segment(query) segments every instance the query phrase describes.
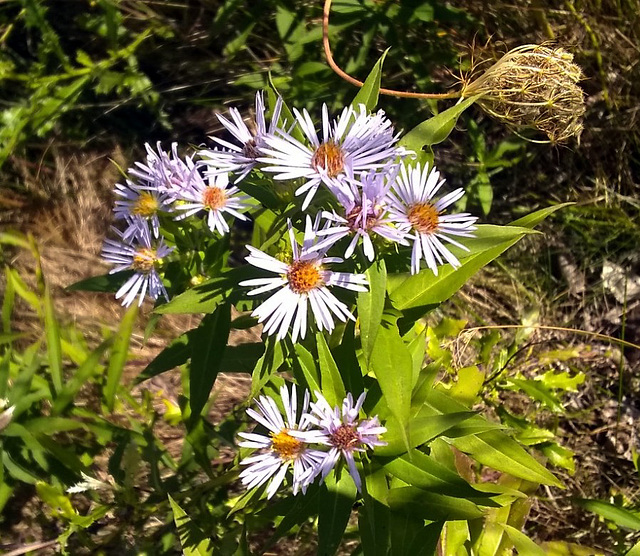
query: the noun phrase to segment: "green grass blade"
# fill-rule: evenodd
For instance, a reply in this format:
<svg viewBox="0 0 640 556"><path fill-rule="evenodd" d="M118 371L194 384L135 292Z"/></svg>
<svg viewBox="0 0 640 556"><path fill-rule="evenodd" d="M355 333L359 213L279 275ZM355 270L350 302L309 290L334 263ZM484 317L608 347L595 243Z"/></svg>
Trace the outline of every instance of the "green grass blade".
<svg viewBox="0 0 640 556"><path fill-rule="evenodd" d="M116 393L127 360L131 336L138 312L138 306L134 303L126 312L123 318L115 338L111 352L107 373L106 385L104 391L104 395L107 406L110 411L114 409Z"/></svg>

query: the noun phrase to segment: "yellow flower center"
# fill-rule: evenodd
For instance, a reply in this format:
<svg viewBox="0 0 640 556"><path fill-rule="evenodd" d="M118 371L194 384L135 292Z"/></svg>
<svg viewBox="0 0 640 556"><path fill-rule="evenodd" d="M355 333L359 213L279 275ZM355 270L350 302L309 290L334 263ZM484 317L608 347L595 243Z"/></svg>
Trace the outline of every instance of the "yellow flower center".
<svg viewBox="0 0 640 556"><path fill-rule="evenodd" d="M133 258L132 268L136 271L144 273L149 273L154 268L155 264L158 260L156 250L149 248L139 248Z"/></svg>
<svg viewBox="0 0 640 556"><path fill-rule="evenodd" d="M429 203L416 203L409 208L407 215L409 221L415 229L419 232L428 234L433 233L438 229L439 223L439 213L433 205Z"/></svg>
<svg viewBox="0 0 640 556"><path fill-rule="evenodd" d="M330 178L334 178L344 170L344 156L340 146L336 144L332 139L320 145L312 157L311 164L313 168L317 170L322 167Z"/></svg>
<svg viewBox="0 0 640 556"><path fill-rule="evenodd" d="M360 442L360 438L356 430L351 425L342 424L330 437L330 441L333 446L339 449L349 451L356 447Z"/></svg>
<svg viewBox="0 0 640 556"><path fill-rule="evenodd" d="M279 457L284 460L294 460L303 451L303 442L293 437L289 434L287 429L283 429L277 433L271 433L272 441L271 449L278 454Z"/></svg>
<svg viewBox="0 0 640 556"><path fill-rule="evenodd" d="M158 199L149 192L142 192L134 204L131 211L133 214L145 217L153 216L158 211L159 205Z"/></svg>
<svg viewBox="0 0 640 556"><path fill-rule="evenodd" d="M295 261L289 265L287 272L287 279L290 287L293 292L299 294L304 294L315 288L320 287L323 283L321 272L321 268L313 262L303 261Z"/></svg>
<svg viewBox="0 0 640 556"><path fill-rule="evenodd" d="M226 195L224 190L218 187L212 186L205 189L203 193L203 199L202 201L204 206L212 210L218 210L225 206L226 202Z"/></svg>

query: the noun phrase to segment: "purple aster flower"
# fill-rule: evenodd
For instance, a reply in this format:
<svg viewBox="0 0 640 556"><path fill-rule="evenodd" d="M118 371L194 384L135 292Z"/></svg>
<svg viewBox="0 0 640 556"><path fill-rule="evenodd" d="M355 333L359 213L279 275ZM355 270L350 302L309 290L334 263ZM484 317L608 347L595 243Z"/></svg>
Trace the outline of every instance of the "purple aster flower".
<svg viewBox="0 0 640 556"><path fill-rule="evenodd" d="M120 288L115 295L116 299L123 298L122 305L129 307L139 293L139 301L137 305L141 305L146 293L155 300L162 294L168 301L168 295L157 271L157 265L174 249L166 246L162 237L153 243L148 225L143 222L144 225L133 226L134 234L126 240L123 233L113 227L112 230L119 236L118 240L106 239L102 251L103 258L116 266L109 272L110 274L126 270L134 270L133 274Z"/></svg>
<svg viewBox="0 0 640 556"><path fill-rule="evenodd" d="M209 167L208 173L215 174L234 172L239 172L239 176L234 183L238 182L245 178L257 164L257 158L261 149L265 144L265 136L274 133L279 119L282 106L282 99L278 98L275 106L269 127L267 128L265 116L265 107L262 92L257 92L255 102L255 129L251 131L244 121L237 108L233 107L228 110L232 121L221 115L217 115L220 122L233 136L239 144L235 144L215 137L210 138L224 148L220 149L203 150L198 153Z"/></svg>
<svg viewBox="0 0 640 556"><path fill-rule="evenodd" d="M202 211L207 212L207 224L212 232L217 230L221 235L228 233L230 229L225 217L225 212L241 220L249 219L240 212L249 209L249 196L240 194L240 190L236 186L229 187L229 181L228 174L210 175L206 181L200 174L192 160L187 157L187 165L191 168L188 180L184 187L174 193L174 200L179 201L175 205L175 211L183 211L175 220L182 219Z"/></svg>
<svg viewBox="0 0 640 556"><path fill-rule="evenodd" d="M335 466L342 455L345 460L350 473L359 491L361 490L361 478L356 468L354 452L364 452L368 448L387 444L378 437L386 432L386 428L381 426L377 416L370 419L360 419L359 414L367 394L362 392L354 406L352 394L348 393L342 404L342 408L337 406L332 408L322 394L316 391L317 402L311 404L311 413L309 420L320 429L313 430L305 437L310 442L317 443L329 446L329 451L324 453L324 458L320 466L321 479L324 479Z"/></svg>
<svg viewBox="0 0 640 556"><path fill-rule="evenodd" d="M318 329L332 331L334 327L334 316L345 323L347 319L355 320L345 304L340 301L329 291L328 287L337 286L355 291L366 291L367 280L364 275L330 271L325 266L330 263L343 262L341 258L325 257L325 251L312 249L318 232L307 215L305 233L302 248L297 243L293 229L289 221L289 233L292 251L292 258L290 262L283 262L251 246L247 246L250 252L246 259L251 265L274 273L278 276L246 280L239 284L245 286L260 286L249 292L250 296L277 289L279 290L254 310L252 315L258 317L258 322L265 322L264 332L269 335L277 332L278 339L284 338L293 322L292 338L294 342L300 337L304 338L307 330L307 313L309 303Z"/></svg>
<svg viewBox="0 0 640 556"><path fill-rule="evenodd" d="M150 223L154 237L159 238L159 223L158 212L171 212L170 201L168 195L158 190L149 189L149 187L137 184L127 179L125 184L116 184L114 192L119 198L115 200L114 214L116 219L123 219L131 223L138 224L140 219L146 220ZM128 239L136 232L130 225L124 232L124 238Z"/></svg>
<svg viewBox="0 0 640 556"><path fill-rule="evenodd" d="M289 468L293 466L293 490L295 495L300 489L304 493L319 472L319 464L323 461L324 452L309 448L305 439L310 422L308 413L309 401L309 391L305 392L300 418L297 417L297 389L293 384L290 396L287 388L284 384L280 390L285 412L284 418L272 397L262 396L256 401L259 411L248 409L247 413L256 421L268 430L268 435L242 432L238 433L244 440L238 443L243 447L260 449L261 453L241 460L241 464L249 466L239 474L243 484L249 489L261 485L272 478L267 490L267 497L271 498L283 482ZM296 432L296 437L291 435L292 430Z"/></svg>
<svg viewBox="0 0 640 556"><path fill-rule="evenodd" d="M464 195L464 191L461 187L436 200L432 200L445 182L435 168L417 166L404 166L389 195L390 203L389 212L391 217L413 242L411 265L412 275L420 271L420 261L424 258L428 267L437 275L439 265L449 263L455 268L459 267L460 263L443 242L447 242L466 251L469 249L450 236L465 237L472 237L477 218L468 213L444 214L445 210Z"/></svg>
<svg viewBox="0 0 640 556"><path fill-rule="evenodd" d="M188 181L190 169L187 165L179 156L177 150L177 143L172 143L170 153L162 150L160 142L157 142L157 152L146 142L145 147L147 154L146 163L136 161L133 167L129 168L128 173L138 179L140 188L158 192L166 193L171 197L172 193L180 190Z"/></svg>
<svg viewBox="0 0 640 556"><path fill-rule="evenodd" d="M343 216L333 212L323 211L321 216L334 225L318 231L317 235L323 237L313 249L327 249L336 242L345 237L352 235L352 239L344 253L345 258L351 258L357 244L361 242L366 256L370 262L374 260L375 252L370 233L374 233L389 241L408 246L408 242L404 239L405 232L397 228L387 209L386 197L397 172L392 168L386 168L385 171L363 173L359 182L346 180L345 186L351 191L347 195L341 190L336 191L336 196L339 203L344 209Z"/></svg>
<svg viewBox="0 0 640 556"><path fill-rule="evenodd" d="M276 133L265 137L266 147L261 149L265 156L257 158L261 162L268 164L262 170L274 173L277 180L289 180L303 178L308 181L296 190L296 195L306 194L302 207L303 211L307 208L321 183L325 184L332 192L341 191L347 196L351 191L346 183L347 178L353 180L356 173L368 170L384 167L389 161L406 154L406 150L394 146L397 140L391 124L382 111L368 115L365 105L360 105L358 112L351 106L344 108L340 116L330 123L327 106L323 104L322 115L322 142L319 138L314 125L307 111L300 112L294 108L297 123L306 137L308 144L303 144L281 128Z"/></svg>

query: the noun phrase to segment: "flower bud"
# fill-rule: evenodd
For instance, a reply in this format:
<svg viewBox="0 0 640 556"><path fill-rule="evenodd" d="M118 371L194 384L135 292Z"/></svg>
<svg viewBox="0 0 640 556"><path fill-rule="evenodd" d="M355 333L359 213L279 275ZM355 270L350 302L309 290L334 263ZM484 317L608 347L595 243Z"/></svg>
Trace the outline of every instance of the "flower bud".
<svg viewBox="0 0 640 556"><path fill-rule="evenodd" d="M534 128L545 133L552 143L563 143L573 136L579 137L583 128L582 119L585 111L584 94L578 83L582 78L582 70L573 61L573 55L560 48L551 48L539 45L523 45L508 52L482 75L464 87L462 97L481 95L477 104L491 116L513 128Z"/></svg>

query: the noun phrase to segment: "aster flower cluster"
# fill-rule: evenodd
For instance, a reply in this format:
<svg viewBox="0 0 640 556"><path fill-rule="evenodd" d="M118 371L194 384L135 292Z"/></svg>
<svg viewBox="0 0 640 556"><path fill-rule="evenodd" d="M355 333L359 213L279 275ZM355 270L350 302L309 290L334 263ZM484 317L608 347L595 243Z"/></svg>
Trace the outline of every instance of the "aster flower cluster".
<svg viewBox="0 0 640 556"><path fill-rule="evenodd" d="M244 439L238 444L242 447L258 449L259 453L243 459L241 464L247 466L239 475L246 488L253 488L270 481L267 490L267 497L271 498L284 481L288 470L292 468L292 486L294 494L304 492L319 477L323 481L341 459L345 459L350 474L359 490L361 489L361 479L356 466L356 453L387 444L379 438L387 429L379 424L377 416L369 419L360 419L359 415L365 399L365 393L361 394L355 403L351 394L347 394L341 406L332 407L319 392L315 392L317 402L310 402L309 390L305 390L300 415L297 406L297 387L293 385L290 393L286 386L281 387L281 397L284 408L284 416L272 397L262 396L255 401L259 411L250 408L246 411L255 421L267 429L267 434L249 433L238 433Z"/></svg>
<svg viewBox="0 0 640 556"><path fill-rule="evenodd" d="M116 240L106 240L103 257L117 266L111 271L128 270L134 273L117 294L127 306L137 297L140 304L147 293L151 298L168 297L162 279L163 259L174 251L160 234L162 218L180 221L204 216L206 225L213 234L223 235L231 232L231 218L246 220L253 209L260 210L260 204L241 190L256 175L264 186L265 179L294 185L295 195L300 197L301 220L304 224L303 239L299 243L295 226L288 220L289 251L278 258L248 244L246 262L272 275L250 279L238 285L253 288L246 293L251 297L270 292L270 296L252 312L264 326L264 332L282 339L290 332L294 342L305 335L313 320L316 330L333 331L336 322L355 319L348 306L333 294L334 287L360 292L368 289L365 275L331 269L334 264L344 264L348 270L358 268L357 249L371 262L381 253L411 247L409 270L414 274L420 271L422 260L435 275L442 264L461 265L449 246L467 250L458 239L473 236L476 218L467 213L447 215L447 210L465 194L461 188L438 197L445 182L434 168L412 162L415 154L399 146L392 124L382 111L370 114L363 105L345 107L335 120L330 117L327 107L323 107L320 134L307 110L293 109L293 122L283 118L283 100L276 100L269 123L262 93L256 94L255 125L247 125L236 108L230 108L230 117L217 116L230 138L212 138L216 146L198 151L195 157L180 158L175 143L169 152L147 146L147 160L130 168L125 183L116 185L115 218L126 226Z"/></svg>

